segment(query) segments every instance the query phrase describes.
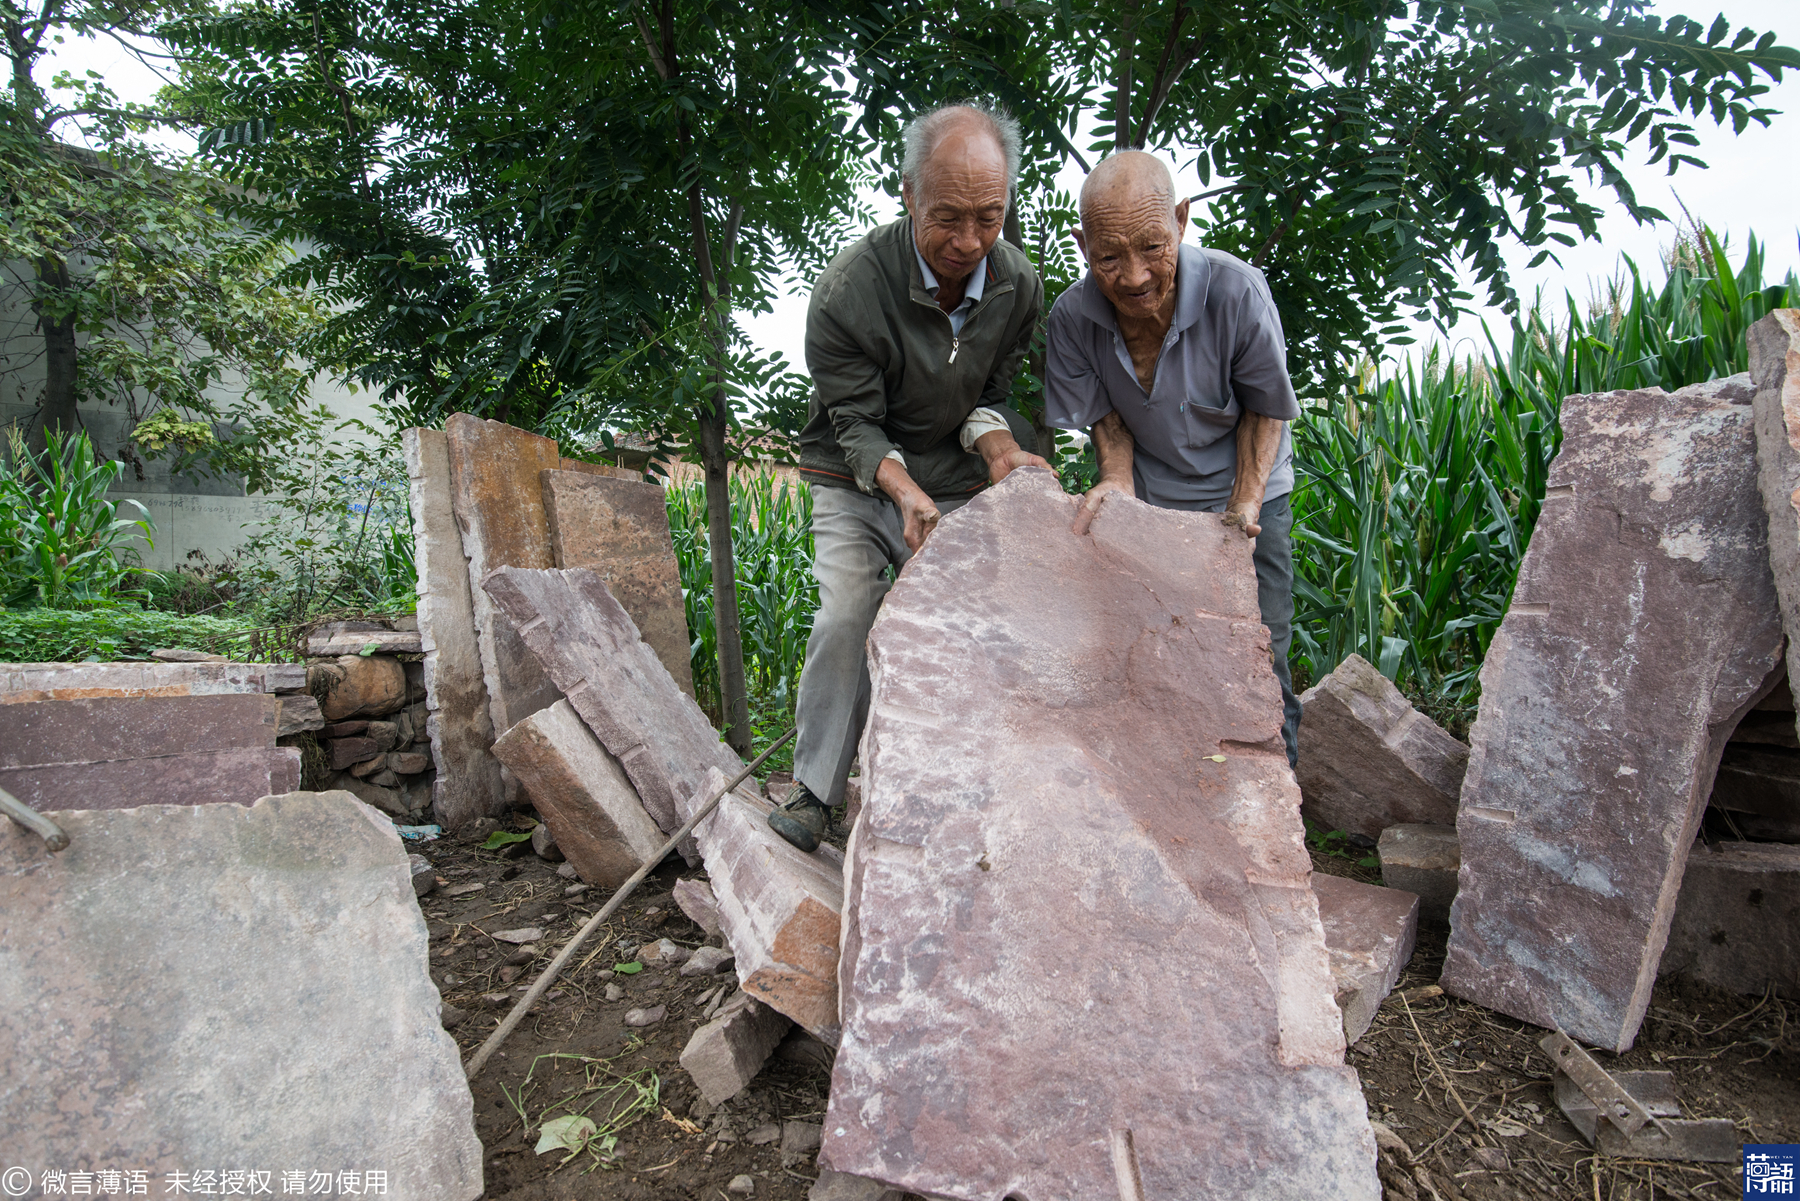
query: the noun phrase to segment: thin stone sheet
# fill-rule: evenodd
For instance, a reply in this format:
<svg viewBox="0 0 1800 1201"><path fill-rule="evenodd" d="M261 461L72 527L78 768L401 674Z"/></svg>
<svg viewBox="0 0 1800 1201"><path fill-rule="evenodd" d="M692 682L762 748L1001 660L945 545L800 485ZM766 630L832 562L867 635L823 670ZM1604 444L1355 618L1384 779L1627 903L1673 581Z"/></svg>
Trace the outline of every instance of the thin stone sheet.
<svg viewBox="0 0 1800 1201"><path fill-rule="evenodd" d="M1046 471L1023 469L946 519L888 596L871 635L872 708L862 747L864 808L848 854L840 984L842 1025L820 1165L918 1193L970 1201L1110 1197L1330 1198L1377 1199L1373 1130L1345 1050L1293 780L1280 739L1281 703L1258 610L1249 542L1214 515L1161 510L1111 497L1086 538L1070 533L1076 506Z"/></svg>

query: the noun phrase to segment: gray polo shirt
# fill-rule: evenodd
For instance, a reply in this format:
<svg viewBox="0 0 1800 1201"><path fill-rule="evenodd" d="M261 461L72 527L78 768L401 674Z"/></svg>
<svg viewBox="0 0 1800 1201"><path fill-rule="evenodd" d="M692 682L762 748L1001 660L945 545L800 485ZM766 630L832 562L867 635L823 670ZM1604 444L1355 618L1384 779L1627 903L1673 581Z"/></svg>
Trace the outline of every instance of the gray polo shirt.
<svg viewBox="0 0 1800 1201"><path fill-rule="evenodd" d="M1117 411L1134 438L1134 484L1137 498L1162 508L1219 509L1229 497L1236 471L1236 426L1244 410L1291 422L1301 414L1285 364L1285 340L1263 273L1225 252L1182 245L1177 269L1175 314L1161 350L1151 393L1145 395L1110 304L1089 273L1059 297L1049 317L1045 392L1047 422L1065 430L1091 427L1110 411ZM1285 496L1294 487L1290 434L1285 430L1263 499Z"/></svg>

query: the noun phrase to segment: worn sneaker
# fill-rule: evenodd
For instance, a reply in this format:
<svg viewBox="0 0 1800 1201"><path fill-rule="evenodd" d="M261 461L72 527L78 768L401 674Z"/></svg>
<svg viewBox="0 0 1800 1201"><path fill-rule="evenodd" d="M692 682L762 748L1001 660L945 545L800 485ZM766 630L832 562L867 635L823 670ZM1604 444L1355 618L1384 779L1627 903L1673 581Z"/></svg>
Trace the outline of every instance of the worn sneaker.
<svg viewBox="0 0 1800 1201"><path fill-rule="evenodd" d="M796 782L787 801L768 815L768 825L787 842L808 853L815 851L829 821L829 808L803 784Z"/></svg>

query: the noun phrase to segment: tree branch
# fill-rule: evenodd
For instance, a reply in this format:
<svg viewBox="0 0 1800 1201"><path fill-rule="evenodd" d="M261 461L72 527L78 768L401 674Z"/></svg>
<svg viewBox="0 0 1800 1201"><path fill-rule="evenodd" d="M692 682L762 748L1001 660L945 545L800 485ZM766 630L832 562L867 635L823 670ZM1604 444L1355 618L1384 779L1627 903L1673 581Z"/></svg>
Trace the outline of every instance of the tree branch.
<svg viewBox="0 0 1800 1201"><path fill-rule="evenodd" d="M1176 8L1151 86L1143 117L1131 144L1140 150L1146 145L1148 133L1154 119L1182 72L1198 53L1199 40L1183 48L1182 57L1170 67L1182 27L1189 13L1186 0L1177 0Z"/></svg>
<svg viewBox="0 0 1800 1201"><path fill-rule="evenodd" d="M651 31L640 7L634 7L633 16L653 66L659 77L665 81L669 80L670 72L668 65L653 39Z"/></svg>
<svg viewBox="0 0 1800 1201"><path fill-rule="evenodd" d="M1127 12L1122 33L1116 87L1114 130L1114 151L1130 148L1131 110L1130 105L1136 49L1136 30L1138 10L1135 5Z"/></svg>

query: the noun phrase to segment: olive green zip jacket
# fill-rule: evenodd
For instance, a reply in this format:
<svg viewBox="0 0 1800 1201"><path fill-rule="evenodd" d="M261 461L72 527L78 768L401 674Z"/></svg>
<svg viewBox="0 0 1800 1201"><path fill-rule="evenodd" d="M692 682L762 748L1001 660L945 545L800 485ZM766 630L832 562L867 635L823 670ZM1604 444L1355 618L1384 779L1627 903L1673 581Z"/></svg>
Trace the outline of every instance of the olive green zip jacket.
<svg viewBox="0 0 1800 1201"><path fill-rule="evenodd" d="M890 451L900 450L912 481L936 500L962 498L987 486L988 475L981 455L961 449L960 428L976 407L991 407L1003 414L1023 449L1035 447L1031 426L1006 403L1040 317L1043 285L1023 251L998 240L987 257L985 291L954 337L949 319L926 290L914 250L910 216L863 236L833 259L815 285L808 311L805 354L814 385L808 420L800 435L800 472L811 483L877 493L876 470Z"/></svg>

